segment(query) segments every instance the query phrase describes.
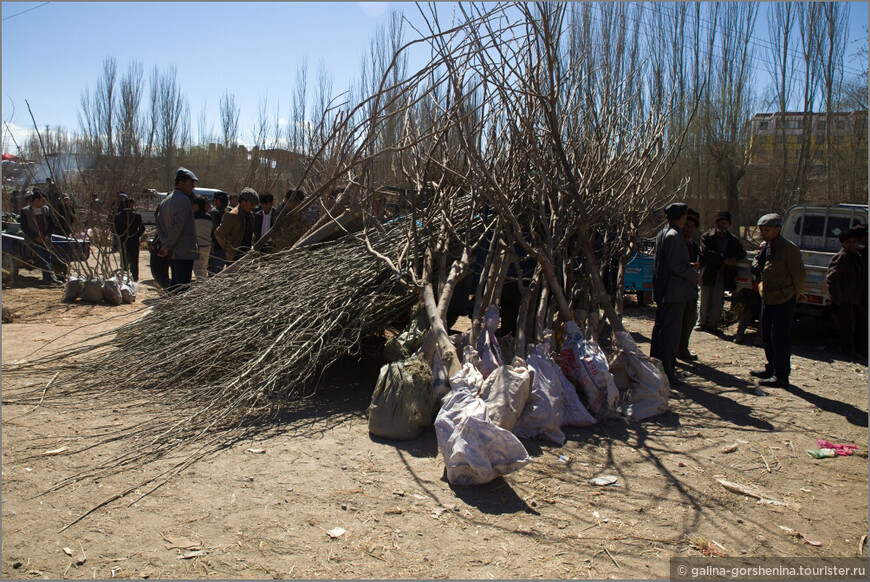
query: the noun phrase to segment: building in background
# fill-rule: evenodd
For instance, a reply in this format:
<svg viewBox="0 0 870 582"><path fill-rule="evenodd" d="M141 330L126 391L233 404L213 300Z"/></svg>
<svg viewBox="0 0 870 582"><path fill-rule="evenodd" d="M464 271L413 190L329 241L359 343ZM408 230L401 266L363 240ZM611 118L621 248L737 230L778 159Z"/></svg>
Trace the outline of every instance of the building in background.
<svg viewBox="0 0 870 582"><path fill-rule="evenodd" d="M827 158L826 133L830 131L832 154L841 160L867 159L867 111L835 112L828 128L829 121L825 113L781 112L756 114L750 122L750 164L759 165L769 164L782 166L784 154L786 165L799 164L804 160L817 171L824 171Z"/></svg>

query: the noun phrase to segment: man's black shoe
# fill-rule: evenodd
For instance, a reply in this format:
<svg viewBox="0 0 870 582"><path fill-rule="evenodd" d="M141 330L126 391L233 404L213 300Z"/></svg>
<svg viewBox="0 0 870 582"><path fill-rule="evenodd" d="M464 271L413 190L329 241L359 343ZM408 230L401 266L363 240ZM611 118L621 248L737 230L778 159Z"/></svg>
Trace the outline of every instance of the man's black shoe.
<svg viewBox="0 0 870 582"><path fill-rule="evenodd" d="M687 351L688 352L678 353L675 358L685 361L698 361L698 356L692 353Z"/></svg>
<svg viewBox="0 0 870 582"><path fill-rule="evenodd" d="M768 369L763 369L759 370L754 370L750 371L750 375L754 377L761 378L767 378L773 376L772 372Z"/></svg>
<svg viewBox="0 0 870 582"><path fill-rule="evenodd" d="M785 388L789 386L789 382L786 380L777 378L776 376L771 376L771 377L763 379L758 383L762 386L781 388Z"/></svg>

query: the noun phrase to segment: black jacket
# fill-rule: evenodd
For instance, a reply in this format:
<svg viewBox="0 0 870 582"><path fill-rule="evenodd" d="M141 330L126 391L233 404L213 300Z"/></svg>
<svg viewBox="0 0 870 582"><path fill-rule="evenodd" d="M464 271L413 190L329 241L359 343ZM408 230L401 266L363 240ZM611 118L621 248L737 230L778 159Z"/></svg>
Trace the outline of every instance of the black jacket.
<svg viewBox="0 0 870 582"><path fill-rule="evenodd" d="M137 245L145 231L141 215L131 209L126 209L114 215L114 229L122 244L135 240Z"/></svg>
<svg viewBox="0 0 870 582"><path fill-rule="evenodd" d="M747 254L738 238L729 231L726 235L725 253L720 255L717 239L716 228L702 234L700 243L701 253L700 259L702 280L700 285L707 286L714 286L720 269L723 275L724 291L734 291L736 287L736 266L724 265L724 260L732 258L739 260L744 258Z"/></svg>
<svg viewBox="0 0 870 582"><path fill-rule="evenodd" d="M254 223L253 240L255 241L260 238L264 216L263 210L262 209L254 213ZM271 217L271 224L270 229L274 227L278 214L275 208L272 208L269 214Z"/></svg>

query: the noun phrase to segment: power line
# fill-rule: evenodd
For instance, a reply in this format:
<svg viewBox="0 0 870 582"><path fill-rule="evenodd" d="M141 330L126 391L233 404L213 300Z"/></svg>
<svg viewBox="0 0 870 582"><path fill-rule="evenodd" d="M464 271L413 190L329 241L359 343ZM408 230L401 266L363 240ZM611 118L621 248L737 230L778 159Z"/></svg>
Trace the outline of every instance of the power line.
<svg viewBox="0 0 870 582"><path fill-rule="evenodd" d="M9 16L1 19L4 22L15 17L37 9L50 3L51 2L43 2L43 3L25 10Z"/></svg>

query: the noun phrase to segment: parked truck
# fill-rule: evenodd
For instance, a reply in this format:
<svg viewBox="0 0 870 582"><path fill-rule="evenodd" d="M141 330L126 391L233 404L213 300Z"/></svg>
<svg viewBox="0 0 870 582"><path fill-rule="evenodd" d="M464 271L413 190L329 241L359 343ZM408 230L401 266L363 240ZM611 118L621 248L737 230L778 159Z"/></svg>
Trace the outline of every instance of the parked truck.
<svg viewBox="0 0 870 582"><path fill-rule="evenodd" d="M839 233L861 224L868 224L868 206L855 204L821 205L802 204L790 207L784 216L781 235L796 244L801 251L806 272L807 282L803 293L798 299L796 312L814 315L822 315L823 309L832 303L826 284L826 271L831 259L841 247L838 237ZM737 279L735 296L752 291L752 282L751 263L756 253L749 253L746 258L737 263Z"/></svg>

